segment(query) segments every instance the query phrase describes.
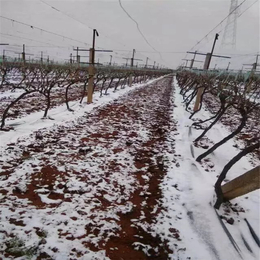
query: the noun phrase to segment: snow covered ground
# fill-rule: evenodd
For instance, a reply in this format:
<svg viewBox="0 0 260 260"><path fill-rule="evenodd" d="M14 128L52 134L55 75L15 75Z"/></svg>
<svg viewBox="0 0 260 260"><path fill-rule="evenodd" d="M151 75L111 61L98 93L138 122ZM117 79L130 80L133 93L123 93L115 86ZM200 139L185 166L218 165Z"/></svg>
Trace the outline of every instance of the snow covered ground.
<svg viewBox="0 0 260 260"><path fill-rule="evenodd" d="M20 119L11 120L7 124L14 125L14 131L0 132L1 143L0 148L1 171L0 176L0 259L14 259L8 254L1 256L7 248L24 250L26 255L35 259L84 259L88 260L123 259L164 259L183 260L189 259L200 260L259 259L259 248L253 239L244 219L248 220L259 237L259 190L233 200L231 205L222 206L217 215L213 207L214 201L214 184L223 167L238 151L233 140L226 143L200 164L194 160L205 149L195 147L192 142L201 131L189 127L193 121L188 119L189 114L185 111L176 81L169 85L170 79L166 77L143 84L119 90L101 98L95 97L92 105L72 103L73 112L67 112L65 105L50 110L50 117L55 120L41 119L42 112L37 112ZM230 180L252 168L252 158L242 158L231 170L226 177ZM220 123L207 133L209 142L215 142L228 134L228 130ZM239 249L235 249L231 243L219 220L218 215L234 219L234 224L230 225L223 218L223 223L234 239ZM197 116L203 119L209 117L209 112L202 109ZM26 259L25 255L15 259Z"/></svg>
<svg viewBox="0 0 260 260"><path fill-rule="evenodd" d="M19 138L29 136L33 132L39 129L54 126L52 125L66 124L66 121L74 120L88 112L92 111L95 108L105 105L123 95L136 88L142 87L147 84L150 84L159 79L154 79L142 84L134 84L131 88L127 87L123 89L119 89L115 92L110 91L108 95L103 95L100 99L100 93L94 92L93 97L93 103L88 105L86 101L81 104L77 101L70 102L70 106L74 111L72 112L68 111L65 104L55 108L49 110L49 117L55 120L46 119L42 119L43 111L33 113L25 117L17 119L6 120L6 126L15 126L15 131L5 132L0 132L0 149L5 149L7 143L14 142ZM15 91L14 95L18 95L20 93ZM3 92L1 96L6 96Z"/></svg>
<svg viewBox="0 0 260 260"><path fill-rule="evenodd" d="M235 220L233 225L229 224L224 220L226 226L240 249L240 255L232 245L227 235L221 225L213 207L215 200L214 185L225 164L240 151L234 147L235 144L234 139L228 142L215 151L213 155L208 156L202 164L195 161L196 157L206 150L194 147L193 141L202 131L190 127L193 121L188 119L190 114L185 111L185 105L182 97L179 93L180 90L175 79L175 93L172 101L175 106L172 115L172 121L177 122L177 133L174 128L169 136L168 145L175 148L176 154L167 154L169 170L161 186L164 194L163 205L165 209L158 217L158 222L154 227L155 231L161 233L161 236L168 239L170 245L176 245L176 237L172 236L171 228L178 228L181 241L177 243L180 248L178 251L179 259L248 259L259 259L259 248L252 237L244 219L247 219L259 237L260 233L260 221L259 223L260 209L259 190L250 193L232 201L232 205L237 205L243 208L246 212L236 212L236 207L230 211L230 208L225 210L225 206L220 209L218 214ZM244 157L232 167L227 176L229 181L234 178L253 168L248 157ZM220 140L229 134L228 130L219 122L207 135L209 139L214 143ZM206 119L210 117L210 113L202 108L197 117L202 119ZM252 251L250 253L242 239L247 241ZM259 161L254 160L255 165L259 164ZM174 253L171 259L177 259Z"/></svg>
<svg viewBox="0 0 260 260"><path fill-rule="evenodd" d="M3 138L1 157L1 217L0 235L3 242L0 251L5 250L4 258L9 259L11 253L17 252L35 255L37 250L38 257L48 257L54 259L71 259L71 257L82 259L106 259L102 247L114 237L118 237L122 229L120 221L126 216L127 229L131 229L132 223L128 217L140 203L133 204L132 197L146 196L148 190L149 174L143 170L147 168L142 161L144 152L141 144L150 140L148 133L152 130L146 129L145 122L149 124L153 120L147 120L147 116L153 116L152 109L154 105L142 91L153 91L154 100L159 97L153 88L161 89L160 85L156 86L160 79L149 82L149 87L144 84L116 92L109 96L94 101L92 105L85 106L72 114L61 108L53 109L50 114L55 120L40 120L38 112L23 119L25 123L16 119L15 131L3 132L1 137ZM118 250L116 245L108 247L110 251ZM13 251L8 250L9 246Z"/></svg>

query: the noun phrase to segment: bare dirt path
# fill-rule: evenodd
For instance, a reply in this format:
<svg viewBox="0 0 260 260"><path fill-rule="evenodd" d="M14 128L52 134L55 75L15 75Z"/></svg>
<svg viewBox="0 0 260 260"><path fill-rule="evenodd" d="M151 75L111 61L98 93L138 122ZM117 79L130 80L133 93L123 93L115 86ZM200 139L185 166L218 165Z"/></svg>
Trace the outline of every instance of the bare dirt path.
<svg viewBox="0 0 260 260"><path fill-rule="evenodd" d="M147 86L135 90L104 107L98 108L75 121L64 125L41 130L26 139L21 139L16 143L10 144L6 150L1 156L0 189L1 212L0 217L0 254L6 259L10 259L14 256L31 254L37 259L107 259L117 260L146 259L168 259L169 248L166 241L162 241L156 233L150 228L161 208L161 193L160 184L166 172L164 152L168 147L165 143L170 126L170 115L172 108L170 100L172 92L172 77L169 76Z"/></svg>

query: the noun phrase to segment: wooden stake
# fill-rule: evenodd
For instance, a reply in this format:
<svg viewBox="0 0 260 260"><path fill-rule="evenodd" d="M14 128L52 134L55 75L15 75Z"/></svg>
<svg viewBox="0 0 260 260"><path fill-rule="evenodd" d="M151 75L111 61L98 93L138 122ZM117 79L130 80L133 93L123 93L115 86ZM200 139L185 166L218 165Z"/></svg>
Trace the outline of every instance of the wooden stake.
<svg viewBox="0 0 260 260"><path fill-rule="evenodd" d="M260 166L258 166L225 184L221 187L222 189L224 200L231 200L235 198L246 194L250 192L260 188Z"/></svg>

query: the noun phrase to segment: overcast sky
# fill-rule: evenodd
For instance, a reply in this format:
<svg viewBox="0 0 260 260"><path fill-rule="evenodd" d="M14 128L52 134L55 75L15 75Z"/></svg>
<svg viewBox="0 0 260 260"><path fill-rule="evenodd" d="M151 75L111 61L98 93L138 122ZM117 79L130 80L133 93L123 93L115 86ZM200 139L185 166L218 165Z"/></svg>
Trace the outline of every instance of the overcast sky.
<svg viewBox="0 0 260 260"><path fill-rule="evenodd" d="M113 50L113 60L117 63L125 63L124 58L131 57L132 49L136 49L136 58L144 60L135 62L144 64L148 56L150 66L155 62L173 68L181 64L184 57L191 59L192 55L186 56L185 52L189 50L223 19L229 14L230 0L167 0L121 0L122 5L132 18L138 22L140 29L146 40L140 34L134 21L130 19L120 6L119 1L113 0L96 0L92 1L82 0L0 0L0 15L12 19L34 26L32 28L5 19L0 17L0 43L9 43L11 46L0 46L1 54L3 49L22 52L22 44L26 44L26 52L33 54L34 59L40 56L42 50L46 58L48 54L52 60L60 61L69 58L70 53L74 53L73 47L89 48L92 43L92 28L98 29L99 35L96 39L96 47ZM224 68L231 62L230 69L240 69L243 63L253 63L259 50L259 0L237 19L236 49L228 49L221 45L227 20L192 50L197 50L203 52L209 52L216 32L220 32L220 37L216 44L215 53L220 54L228 54L232 56L231 60L213 58L211 65ZM100 53L95 57L102 63L109 62L111 53ZM256 1L254 0L246 0L239 9L240 14ZM36 27L74 39L72 40L37 30ZM10 56L19 55L12 52L5 53ZM87 56L88 52L82 52L81 56ZM204 56L198 56L198 60L204 60ZM82 61L87 61L88 58L81 57ZM199 68L204 63L196 63ZM239 0L238 4L244 1Z"/></svg>

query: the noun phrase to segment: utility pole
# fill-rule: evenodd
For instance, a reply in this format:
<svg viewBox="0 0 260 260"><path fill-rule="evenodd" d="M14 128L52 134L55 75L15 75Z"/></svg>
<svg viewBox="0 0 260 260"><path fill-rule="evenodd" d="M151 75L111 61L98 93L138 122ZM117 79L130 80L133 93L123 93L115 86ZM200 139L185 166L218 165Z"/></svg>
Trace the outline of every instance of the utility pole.
<svg viewBox="0 0 260 260"><path fill-rule="evenodd" d="M208 71L210 64L211 60L214 50L216 42L216 40L218 40L219 35L220 34L216 33L212 48L208 61L206 68Z"/></svg>
<svg viewBox="0 0 260 260"><path fill-rule="evenodd" d="M71 65L72 63L72 53L70 53L70 59L69 60Z"/></svg>
<svg viewBox="0 0 260 260"><path fill-rule="evenodd" d="M93 29L93 39L92 48L93 52L92 59L92 64L94 64L95 56L95 37L98 36L99 36L99 35L96 29Z"/></svg>
<svg viewBox="0 0 260 260"><path fill-rule="evenodd" d="M156 61L154 61L153 69L155 69L155 67Z"/></svg>
<svg viewBox="0 0 260 260"><path fill-rule="evenodd" d="M89 63L90 61L89 68L89 72L88 89L87 102L88 104L92 103L93 97L94 83L95 67L94 69L95 57L95 36L99 36L99 35L96 29L93 29L93 39L92 48L90 48Z"/></svg>
<svg viewBox="0 0 260 260"><path fill-rule="evenodd" d="M111 67L112 61L112 55L110 55L110 60L109 64Z"/></svg>

